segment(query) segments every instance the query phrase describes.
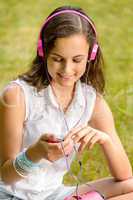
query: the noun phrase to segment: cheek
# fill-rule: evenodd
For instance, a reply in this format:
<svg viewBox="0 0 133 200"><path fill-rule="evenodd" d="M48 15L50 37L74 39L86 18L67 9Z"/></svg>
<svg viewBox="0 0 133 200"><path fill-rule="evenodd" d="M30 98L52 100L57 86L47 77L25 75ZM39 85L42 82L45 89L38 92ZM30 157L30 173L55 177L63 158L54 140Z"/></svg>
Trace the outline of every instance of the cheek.
<svg viewBox="0 0 133 200"><path fill-rule="evenodd" d="M53 64L52 62L48 61L47 64L47 68L50 75L55 73L57 69L55 68L58 68L54 65Z"/></svg>
<svg viewBox="0 0 133 200"><path fill-rule="evenodd" d="M85 64L84 66L80 67L82 66L79 67L78 72L79 74L83 75L86 69L86 68Z"/></svg>
<svg viewBox="0 0 133 200"><path fill-rule="evenodd" d="M53 77L55 73L55 69L52 67L48 67L48 73L51 74L49 75Z"/></svg>

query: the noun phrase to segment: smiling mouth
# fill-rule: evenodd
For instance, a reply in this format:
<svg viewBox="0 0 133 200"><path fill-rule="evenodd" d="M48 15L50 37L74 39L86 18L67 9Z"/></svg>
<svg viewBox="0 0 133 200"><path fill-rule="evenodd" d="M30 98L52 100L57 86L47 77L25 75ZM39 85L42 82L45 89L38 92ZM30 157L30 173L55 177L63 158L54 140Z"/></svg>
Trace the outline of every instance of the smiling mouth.
<svg viewBox="0 0 133 200"><path fill-rule="evenodd" d="M58 74L61 78L66 79L70 79L74 76L73 75L69 76Z"/></svg>

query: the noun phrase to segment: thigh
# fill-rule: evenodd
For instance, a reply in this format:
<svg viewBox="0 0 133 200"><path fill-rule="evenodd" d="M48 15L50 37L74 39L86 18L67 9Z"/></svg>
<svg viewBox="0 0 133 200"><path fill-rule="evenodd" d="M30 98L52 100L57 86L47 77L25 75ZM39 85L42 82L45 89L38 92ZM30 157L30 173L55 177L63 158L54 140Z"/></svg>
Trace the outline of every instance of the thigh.
<svg viewBox="0 0 133 200"><path fill-rule="evenodd" d="M131 192L129 193L115 197L110 198L107 200L133 200L133 192Z"/></svg>
<svg viewBox="0 0 133 200"><path fill-rule="evenodd" d="M113 178L103 178L105 179L100 179L96 181L88 182L87 185L85 184L79 186L79 194L83 194L84 193L92 190L96 190L100 192L102 194L107 198L112 197L119 195L125 194L133 191L133 178L123 181L115 181L115 179Z"/></svg>

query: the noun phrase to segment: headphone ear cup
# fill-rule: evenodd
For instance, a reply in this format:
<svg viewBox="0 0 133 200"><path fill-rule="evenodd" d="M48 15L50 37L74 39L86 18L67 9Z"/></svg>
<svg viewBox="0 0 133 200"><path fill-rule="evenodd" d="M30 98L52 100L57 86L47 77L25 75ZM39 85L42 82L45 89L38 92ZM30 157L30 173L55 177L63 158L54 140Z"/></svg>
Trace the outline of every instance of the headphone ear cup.
<svg viewBox="0 0 133 200"><path fill-rule="evenodd" d="M89 59L89 61L95 60L97 54L98 48L98 44L96 42L93 46Z"/></svg>
<svg viewBox="0 0 133 200"><path fill-rule="evenodd" d="M37 48L39 56L42 57L44 57L43 49L42 45L42 41L43 40L39 39L38 44L38 48Z"/></svg>

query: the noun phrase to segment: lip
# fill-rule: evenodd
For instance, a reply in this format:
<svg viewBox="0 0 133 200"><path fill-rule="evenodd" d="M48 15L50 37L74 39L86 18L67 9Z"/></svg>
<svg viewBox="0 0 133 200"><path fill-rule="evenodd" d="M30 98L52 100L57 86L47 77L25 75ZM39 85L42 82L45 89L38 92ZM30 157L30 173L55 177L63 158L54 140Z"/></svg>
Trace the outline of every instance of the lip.
<svg viewBox="0 0 133 200"><path fill-rule="evenodd" d="M70 76L66 75L58 74L61 78L66 79L70 79L74 76L72 75L68 75Z"/></svg>

